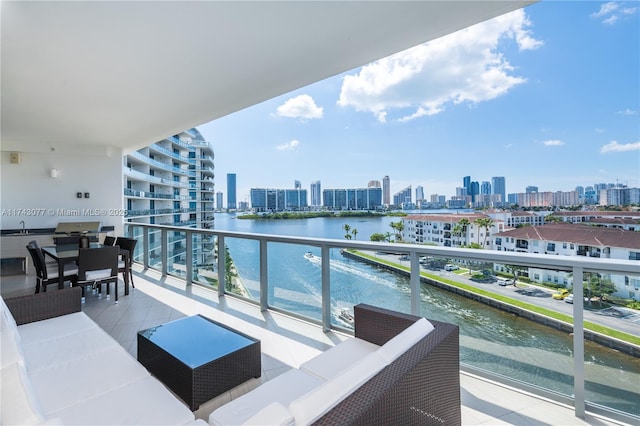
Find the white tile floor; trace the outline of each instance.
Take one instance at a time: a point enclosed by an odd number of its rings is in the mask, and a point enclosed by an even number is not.
[[[262,358],[262,378],[253,379],[202,405],[195,413],[196,417],[207,420],[210,412],[234,398],[244,393],[311,358],[324,350],[350,336],[336,332],[323,333],[320,327],[276,313],[263,313],[254,305],[229,297],[218,299],[216,293],[194,286],[186,290],[183,282],[170,278],[164,279],[151,270],[144,274],[139,271],[133,275],[136,287],[129,296],[124,296],[120,287],[119,303],[115,304],[113,299],[88,294],[83,310],[135,357],[137,331],[189,315],[201,314],[261,340]],[[461,373],[462,420],[464,425],[615,425],[619,423],[589,415],[586,420],[576,418],[572,408],[517,391],[495,383],[466,374]],[[1,288],[2,296],[29,292],[34,288],[33,277],[2,277]]]

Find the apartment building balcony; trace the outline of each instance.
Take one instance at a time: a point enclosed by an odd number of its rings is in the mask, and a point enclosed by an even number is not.
[[[189,188],[189,182],[178,181],[171,179],[155,176],[133,169],[129,167],[123,167],[123,174],[131,180],[136,180],[156,184],[160,184],[173,187],[184,188]]]
[[[155,192],[141,191],[133,190],[128,188],[124,188],[123,195],[128,198],[135,198],[156,199],[167,200],[182,201],[186,201],[191,200],[191,197],[186,195],[182,195],[162,193]]]
[[[519,249],[528,250],[529,246],[529,244],[527,240],[517,240],[516,243],[516,249]]]
[[[128,218],[147,216],[171,215],[175,214],[192,213],[197,210],[194,208],[166,208],[164,209],[134,209],[126,210],[127,219]]]
[[[149,149],[168,156],[174,159],[182,162],[188,164],[195,164],[195,158],[191,158],[183,156],[168,149],[161,146],[157,143],[149,145]]]
[[[377,244],[360,242],[272,236],[135,224],[129,224],[127,232],[139,240],[135,253],[134,278],[136,287],[128,297],[122,294],[117,305],[91,294],[82,309],[135,357],[137,349],[136,340],[137,331],[186,316],[201,314],[261,340],[262,344],[262,375],[204,404],[195,413],[196,417],[207,420],[210,412],[229,401],[253,389],[261,383],[272,379],[353,335],[353,331],[333,318],[330,311],[332,294],[329,289],[316,304],[320,317],[310,317],[308,313],[290,310],[273,299],[274,285],[267,278],[270,266],[266,259],[269,246],[285,244],[311,246],[321,249],[326,285],[330,287],[330,250],[348,246],[360,249],[382,249],[407,251],[412,267],[418,264],[419,254],[464,258],[487,259],[511,264],[524,261],[548,265],[549,260],[530,255],[507,255],[478,250],[468,250],[394,244]],[[614,412],[610,415],[587,403],[585,413],[582,398],[549,394],[523,383],[512,382],[506,378],[473,368],[463,362],[460,369],[462,425],[513,424],[614,425],[637,420]],[[260,247],[257,262],[263,272],[259,285],[261,294],[271,296],[254,299],[225,290],[225,274],[216,273],[225,262],[225,254],[214,259],[212,274],[220,280],[217,286],[195,284],[194,271],[198,266],[211,267],[209,263],[195,262],[195,256],[206,255],[190,246],[193,236],[216,239],[223,246],[227,240],[240,238],[255,242]],[[554,268],[605,268],[619,273],[632,270],[632,264],[621,262],[592,263],[587,259],[556,258],[549,265]],[[2,295],[14,295],[19,291],[32,292],[34,277],[19,276],[8,280],[3,278]],[[152,250],[146,249],[150,232],[157,241],[174,241],[175,233],[185,234],[185,251],[167,250],[166,243],[154,244]],[[583,378],[580,368],[585,362],[576,359],[576,372],[566,371],[576,382],[576,395],[582,395]],[[419,310],[416,280],[412,277],[411,311]],[[582,339],[579,323],[575,331]],[[194,259],[189,258],[189,252],[194,253]]]
[[[189,172],[188,169],[184,168],[177,167],[172,164],[159,161],[151,158],[137,151],[129,154],[128,153],[128,157],[139,161],[142,163],[149,165],[153,168],[162,170],[176,174],[187,176]]]

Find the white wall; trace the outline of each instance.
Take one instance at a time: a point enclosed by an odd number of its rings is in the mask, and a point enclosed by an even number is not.
[[[20,164],[10,164],[10,152],[5,150],[1,151],[0,174],[0,189],[1,229],[15,229],[21,227],[20,221],[24,219],[27,229],[38,228],[55,228],[59,222],[86,221],[101,221],[104,226],[116,226],[115,234],[122,233],[123,223],[123,195],[122,150],[113,148],[85,146],[60,148],[52,148],[47,152],[40,151],[22,152],[16,150],[14,145],[14,150],[20,153]],[[59,176],[55,178],[50,177],[53,168],[59,170]],[[76,198],[77,191],[83,193],[83,199]],[[84,198],[84,192],[90,193],[90,198]]]

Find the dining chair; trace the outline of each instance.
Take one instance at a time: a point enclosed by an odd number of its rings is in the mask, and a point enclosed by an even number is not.
[[[33,240],[26,247],[31,256],[36,272],[36,284],[35,293],[39,293],[41,289],[45,293],[49,284],[59,284],[59,272],[57,262],[47,262],[41,249]],[[64,269],[64,277],[65,281],[71,281],[72,284],[77,281],[78,275],[78,269],[76,265],[72,264],[65,264]]]
[[[108,246],[114,246],[116,241],[116,238],[112,236],[105,236],[103,243],[103,245]]]
[[[85,301],[85,287],[97,288],[100,292],[103,283],[107,285],[107,297],[110,293],[110,283],[114,281],[115,293],[115,302],[118,303],[118,259],[119,249],[115,247],[104,246],[99,248],[80,248],[78,260],[78,278],[75,284],[82,287],[82,301]]]
[[[131,284],[132,288],[136,288],[133,282],[132,268],[131,268],[133,260],[134,255],[134,251],[137,243],[137,240],[130,238],[122,237],[118,237],[116,240],[115,245],[128,252],[128,255],[122,256],[119,262],[119,272],[123,273],[123,279],[126,273],[128,279]]]

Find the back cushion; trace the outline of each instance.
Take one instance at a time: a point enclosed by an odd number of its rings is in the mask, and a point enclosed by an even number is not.
[[[3,300],[0,304],[0,353],[1,369],[16,362],[24,363],[20,336],[14,319]]]
[[[435,327],[425,318],[421,318],[409,327],[389,341],[377,350],[377,353],[388,363],[392,362],[405,352],[412,346],[431,332]]]
[[[373,352],[365,356],[362,360],[332,379],[321,384],[311,391],[294,400],[289,406],[289,410],[294,417],[296,425],[307,425],[315,421],[331,409],[385,367],[386,363],[377,353]]]
[[[2,391],[0,396],[2,409],[0,416],[0,423],[6,425],[31,425],[41,423],[44,419],[33,389],[23,366],[17,362],[13,364],[2,368],[1,373]]]

